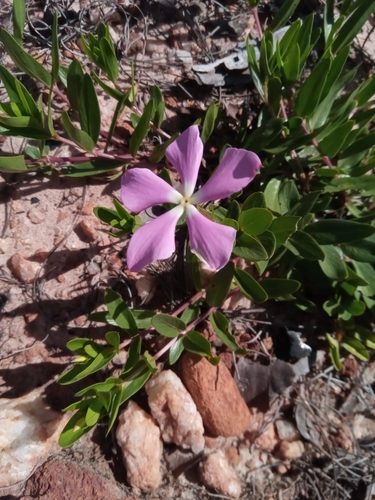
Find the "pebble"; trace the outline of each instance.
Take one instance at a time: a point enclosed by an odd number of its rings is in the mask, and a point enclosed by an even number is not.
[[[360,414],[356,414],[354,418],[352,426],[354,435],[357,440],[361,440],[365,438],[372,437],[372,439],[375,435],[375,420],[371,418],[366,417]]]
[[[275,425],[272,423],[270,423],[262,430],[260,434],[256,439],[255,443],[255,447],[260,450],[270,453],[273,451],[278,443],[278,441],[275,430]]]
[[[302,441],[299,440],[291,442],[285,441],[281,441],[277,453],[280,458],[284,460],[286,459],[291,460],[295,460],[301,457],[304,453],[305,449],[304,445]]]
[[[122,452],[123,460],[127,473],[127,480],[132,487],[137,487],[144,491],[151,491],[157,488],[160,484],[162,479],[160,470],[162,453],[163,449],[160,437],[160,429],[155,423],[152,417],[143,410],[133,401],[129,401],[126,409],[120,414],[118,427],[116,433],[117,440]]]
[[[99,224],[98,220],[92,217],[86,217],[86,218],[82,220],[79,224],[80,228],[89,241],[95,241],[98,239],[99,235],[97,228]]]
[[[204,358],[186,352],[182,357],[180,365],[181,378],[191,395],[202,417],[203,421],[205,427],[213,437],[222,436],[226,437],[239,436],[245,432],[249,427],[252,421],[252,417],[248,408],[238,389],[230,372],[222,361],[216,368],[212,365]]]
[[[62,426],[67,419],[61,414],[49,409],[42,397],[44,387],[35,390],[22,397],[15,399],[0,398],[0,420],[2,424],[0,428],[0,488],[8,487],[18,482],[26,480],[37,464],[43,461],[53,444],[57,442]]]
[[[46,215],[46,214],[39,209],[35,207],[32,207],[28,212],[27,216],[31,221],[34,224],[39,224],[45,221]]]
[[[92,216],[93,214],[93,208],[97,205],[93,202],[90,202],[83,206],[81,213],[82,216]]]
[[[239,498],[241,494],[241,483],[233,467],[229,463],[223,451],[221,449],[206,456],[199,464],[199,475],[202,482],[205,486],[215,491],[219,494],[228,496],[234,498]]]
[[[41,266],[38,263],[27,260],[22,254],[18,252],[12,256],[9,262],[9,266],[12,272],[17,279],[23,283],[27,284],[33,282]]]
[[[204,447],[204,429],[202,419],[192,398],[177,375],[172,370],[166,370],[151,378],[147,383],[145,388],[148,395],[148,401],[152,415],[157,422],[162,432],[162,437],[165,442],[174,443],[186,449],[191,449],[195,453],[199,453]]]
[[[293,442],[294,441],[300,440],[301,437],[298,431],[294,425],[290,422],[286,420],[277,420],[275,423],[276,428],[279,439],[283,441]]]
[[[45,261],[47,259],[49,252],[47,249],[43,248],[38,248],[34,253],[34,258],[41,262]]]

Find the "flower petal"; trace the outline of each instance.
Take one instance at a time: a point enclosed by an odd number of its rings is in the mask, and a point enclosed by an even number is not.
[[[131,238],[127,251],[127,264],[130,271],[139,271],[152,262],[156,260],[169,258],[175,250],[175,231],[176,225],[184,210],[182,206],[180,205],[149,222],[137,230]]]
[[[168,160],[176,169],[181,179],[183,193],[186,197],[190,197],[193,194],[197,179],[199,169],[203,154],[203,144],[199,134],[199,130],[197,125],[193,125],[187,129],[171,144],[166,148],[166,156]]]
[[[203,187],[192,196],[191,203],[196,204],[226,198],[242,189],[250,183],[253,179],[261,166],[261,161],[255,153],[242,149],[228,148],[225,153],[221,162],[217,169]]]
[[[219,270],[227,264],[231,256],[236,235],[236,231],[234,228],[217,223],[212,221],[203,215],[192,205],[186,206],[186,212],[191,251],[195,254],[209,265],[213,270]]]
[[[126,171],[122,177],[121,182],[121,198],[125,208],[133,212],[139,212],[157,204],[166,203],[174,203],[178,204],[183,196],[162,179],[146,168],[134,168]]]

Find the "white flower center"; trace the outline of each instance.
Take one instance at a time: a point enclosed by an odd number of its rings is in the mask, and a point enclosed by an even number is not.
[[[190,195],[189,197],[187,196],[183,196],[183,197],[180,202],[180,204],[184,209],[188,208],[186,207],[191,204],[190,199],[191,199]]]

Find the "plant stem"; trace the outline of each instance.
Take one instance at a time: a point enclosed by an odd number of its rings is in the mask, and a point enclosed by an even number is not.
[[[257,6],[256,8],[255,6],[253,9],[253,12],[257,28],[260,40],[261,40],[263,36],[263,32],[259,17],[258,10]]]

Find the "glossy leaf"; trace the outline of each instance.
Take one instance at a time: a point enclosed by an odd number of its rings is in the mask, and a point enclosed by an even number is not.
[[[276,239],[276,244],[279,246],[287,242],[292,234],[296,232],[298,228],[297,225],[301,217],[296,216],[292,216],[287,215],[279,217],[274,219],[269,227],[269,231],[273,233]]]
[[[70,384],[81,380],[87,376],[98,371],[108,364],[112,360],[115,355],[115,351],[111,348],[104,348],[95,358],[91,359],[84,363],[78,364],[68,371],[59,376],[58,380],[57,380],[59,384],[64,385]]]
[[[326,276],[331,279],[337,281],[341,281],[347,278],[348,275],[345,264],[338,251],[334,246],[327,245],[322,245],[320,248],[323,250],[325,257],[323,261],[319,262],[320,267]]]
[[[287,296],[295,292],[299,289],[301,285],[298,281],[290,279],[265,278],[259,281],[259,285],[264,289],[268,296],[268,298],[277,298]]]
[[[28,170],[25,161],[23,154],[18,156],[6,156],[0,157],[0,172],[8,173],[13,172],[25,172]]]
[[[211,307],[220,307],[226,299],[228,293],[232,282],[234,271],[234,263],[230,261],[227,265],[216,273],[210,283],[206,289],[206,300],[207,304]]]
[[[283,2],[282,6],[270,24],[269,27],[270,30],[274,31],[280,28],[284,27],[287,22],[293,14],[298,5],[301,0],[287,0]]]
[[[313,113],[319,104],[321,96],[331,64],[331,59],[325,58],[326,59],[321,59],[312,71],[310,75],[301,87],[297,95],[295,106],[295,110],[298,116],[307,117]]]
[[[13,0],[12,19],[13,17],[13,34],[14,38],[21,47],[22,45],[22,40],[24,29],[25,22],[26,18],[26,9],[25,0]]]
[[[84,162],[79,164],[75,164],[71,166],[63,167],[61,171],[63,175],[71,177],[84,177],[94,175],[98,175],[110,172],[115,170],[124,165],[125,162],[119,160],[103,159],[95,160],[89,162]],[[91,139],[86,133],[85,140],[89,141],[86,144],[90,144],[89,142]]]
[[[186,330],[186,324],[180,319],[167,314],[160,313],[156,315],[152,318],[152,324],[156,331],[160,334],[164,336],[169,338],[173,338],[179,335],[182,331]]]
[[[150,126],[150,122],[152,115],[153,106],[153,102],[151,99],[145,107],[142,115],[131,137],[129,145],[129,150],[133,157],[135,157],[143,140],[144,140],[148,132]]]
[[[99,42],[100,49],[101,53],[101,57],[104,59],[105,63],[106,74],[111,81],[115,83],[118,77],[118,63],[115,51],[113,47],[113,44],[108,41],[107,38],[102,38]]]
[[[322,154],[332,158],[336,156],[340,152],[341,148],[345,141],[348,135],[352,129],[355,122],[351,120],[339,126],[319,143],[320,149]]]
[[[325,245],[345,243],[369,237],[375,232],[375,228],[369,225],[351,221],[339,219],[326,219],[314,223],[306,227],[305,231],[312,236],[320,245]]]
[[[345,336],[342,340],[341,343],[342,347],[362,361],[369,361],[370,357],[369,353],[365,346],[358,340],[350,337]]]
[[[116,292],[111,289],[105,289],[104,296],[105,302],[112,319],[114,320],[119,327],[127,331],[132,335],[136,334],[138,330],[136,323],[131,311],[120,296]]]
[[[214,131],[218,124],[220,108],[220,104],[214,102],[210,104],[207,110],[203,124],[202,129],[201,138],[205,144]]]
[[[94,86],[90,75],[84,74],[82,79],[82,83],[79,102],[78,104],[79,108],[79,117],[82,130],[87,133],[95,144],[96,144],[100,134],[101,121],[100,116],[100,110],[98,101]]]
[[[237,237],[236,244],[232,252],[237,256],[238,256],[250,261],[264,260],[268,260],[268,253],[260,242],[253,236],[242,233]]]
[[[206,357],[211,361],[213,357],[211,353],[211,344],[201,333],[194,330],[191,330],[185,334],[183,338],[183,344],[185,349],[190,352],[201,356]],[[216,358],[217,360],[217,364],[220,360],[220,358]]]
[[[261,192],[255,192],[248,196],[248,197],[243,204],[242,209],[244,211],[248,210],[252,208],[264,208],[266,207],[266,203],[264,194]]]
[[[83,435],[90,431],[90,429],[93,427],[87,426],[85,418],[86,410],[80,410],[72,416],[62,431],[58,441],[59,445],[63,448],[69,447],[75,442],[79,440]]]
[[[333,364],[336,370],[341,370],[342,366],[342,364],[340,359],[339,342],[334,337],[327,333],[326,335],[330,348],[330,354],[332,361]]]
[[[86,151],[91,152],[94,150],[95,144],[90,136],[84,131],[76,127],[71,121],[69,116],[66,111],[63,111],[61,117],[62,122],[66,132],[71,140],[75,142],[78,146]]]
[[[316,241],[311,235],[305,232],[301,231],[297,231],[291,236],[286,244],[286,247],[291,250],[294,254],[302,257],[307,260],[324,260],[325,255],[319,244]]]
[[[229,331],[229,321],[220,311],[216,311],[210,315],[210,321],[213,329],[217,337],[228,347],[237,354],[247,355],[247,350],[240,347],[237,343],[235,338]]]
[[[82,84],[84,74],[80,62],[76,59],[72,61],[69,67],[67,75],[67,96],[72,107],[74,109],[77,111],[79,110],[79,106]]]
[[[245,233],[254,236],[258,235],[262,233],[268,229],[273,219],[272,213],[268,210],[264,208],[252,208],[242,212],[239,217],[238,221],[240,229]]]
[[[168,355],[168,361],[170,365],[172,365],[176,363],[180,357],[184,350],[183,337],[181,337],[175,342],[169,350]]]
[[[243,270],[236,268],[234,273],[234,277],[236,282],[245,296],[259,303],[265,302],[268,298],[267,292],[263,288],[260,283],[253,278],[250,274]]]

